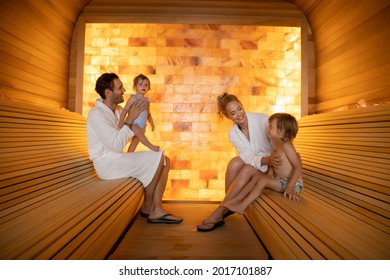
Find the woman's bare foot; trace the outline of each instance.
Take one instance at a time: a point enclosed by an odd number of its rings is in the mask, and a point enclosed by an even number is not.
[[[208,217],[207,219],[202,222],[202,224],[197,225],[197,230],[200,231],[211,231],[218,227],[223,225],[224,223],[223,219],[223,215],[226,210],[226,208],[219,205]]]
[[[205,221],[201,224],[197,226],[197,231],[203,232],[207,232],[212,231],[221,226],[225,224],[224,220],[219,220],[221,221],[213,222],[205,222]]]

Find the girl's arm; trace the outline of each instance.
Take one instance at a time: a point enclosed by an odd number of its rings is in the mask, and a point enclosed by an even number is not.
[[[292,167],[292,170],[290,176],[288,184],[287,182],[286,189],[284,195],[286,198],[286,195],[289,199],[298,200],[298,197],[299,193],[295,193],[294,188],[295,185],[301,176],[302,174],[302,164],[301,159],[296,151],[296,150],[292,142],[288,141],[282,144],[282,148],[284,152]]]
[[[131,107],[135,100],[132,96],[128,99],[128,100],[126,104],[121,113],[119,120],[120,120],[119,124],[119,128],[122,128],[125,122],[125,120],[126,116],[129,111],[130,107]]]

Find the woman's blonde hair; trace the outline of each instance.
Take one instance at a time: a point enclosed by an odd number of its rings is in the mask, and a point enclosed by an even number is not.
[[[242,106],[242,104],[235,95],[230,94],[226,92],[224,92],[224,93],[218,96],[217,99],[218,109],[218,113],[221,117],[224,116],[227,118],[229,118],[227,114],[226,109],[227,104],[233,101],[235,101],[241,104]]]

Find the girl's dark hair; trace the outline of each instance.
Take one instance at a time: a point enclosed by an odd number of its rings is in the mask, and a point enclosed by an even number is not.
[[[106,98],[105,91],[107,89],[113,91],[114,85],[114,81],[115,79],[119,79],[118,75],[114,73],[104,73],[97,79],[95,87],[95,91],[104,99]]]
[[[298,125],[297,121],[294,116],[291,115],[287,113],[275,113],[269,117],[269,121],[271,121],[275,119],[277,120],[277,130],[282,132],[283,134],[281,141],[286,142],[284,141],[288,140],[292,141],[296,136],[298,132]]]
[[[226,92],[224,92],[224,93],[218,96],[217,99],[218,109],[218,113],[221,117],[224,116],[227,118],[228,118],[227,114],[226,109],[227,104],[233,101],[235,101],[241,104],[242,104],[236,96],[228,93]]]

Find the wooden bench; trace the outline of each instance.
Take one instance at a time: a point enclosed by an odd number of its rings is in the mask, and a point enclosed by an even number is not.
[[[63,110],[52,109],[4,100],[0,100],[0,259],[105,259],[108,254],[139,210],[143,199],[143,188],[141,182],[134,178],[106,181],[100,180],[95,173],[92,162],[88,158],[86,134],[86,120],[81,115]]]
[[[327,113],[303,117],[299,121],[300,130],[294,144],[302,157],[304,188],[300,202],[289,201],[280,194],[269,191],[265,192],[245,213],[247,218],[273,259],[390,259],[390,105],[356,109],[347,111]]]

